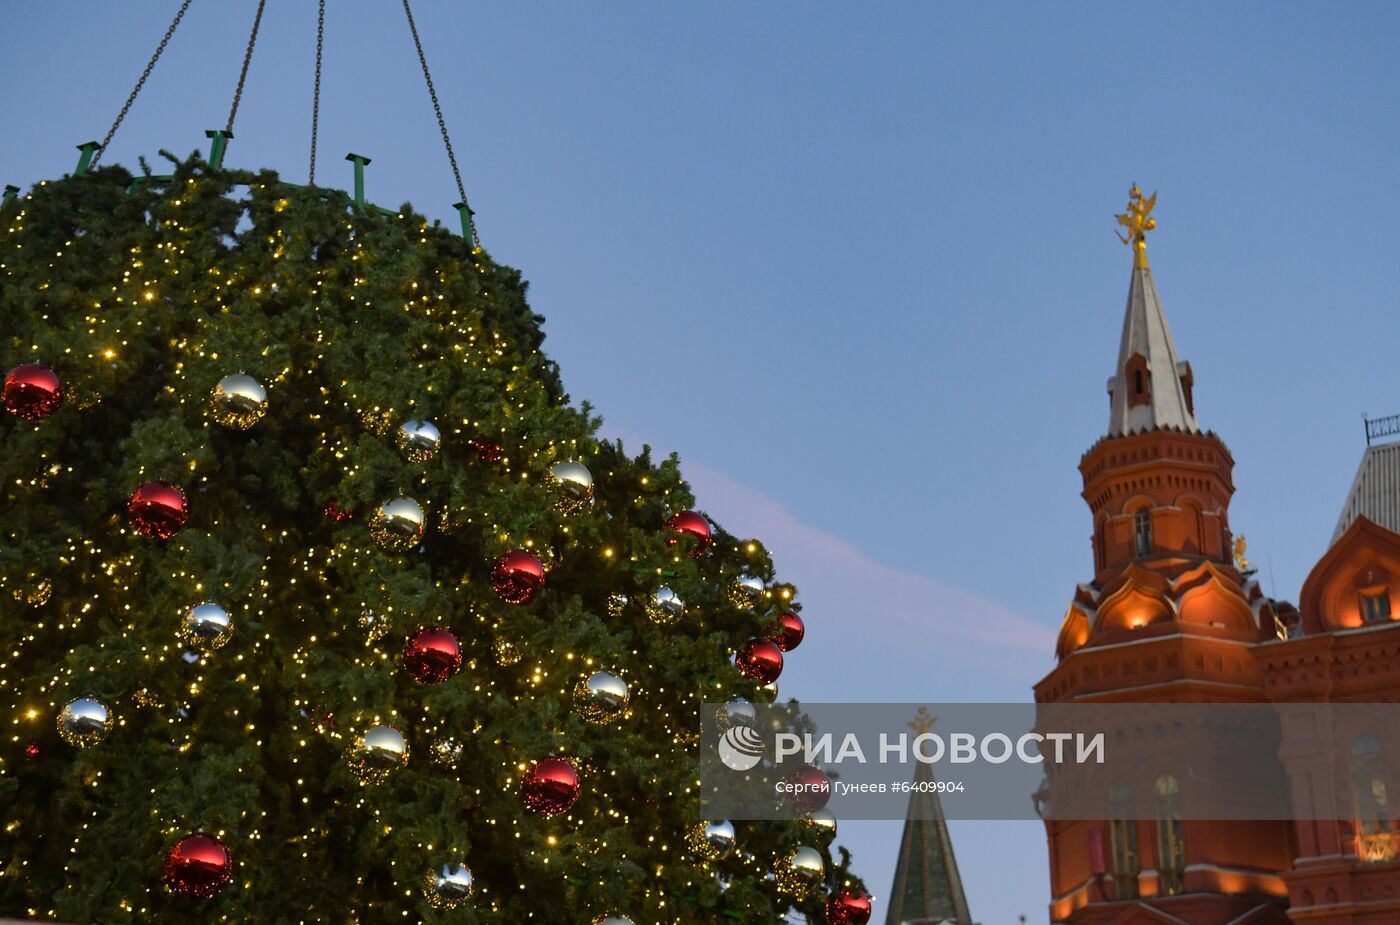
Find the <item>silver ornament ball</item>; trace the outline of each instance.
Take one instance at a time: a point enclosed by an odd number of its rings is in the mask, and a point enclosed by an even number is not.
[[[452,864],[443,864],[438,870],[428,872],[424,884],[424,892],[429,904],[438,909],[448,909],[456,907],[472,895],[474,882],[472,872],[466,865],[458,863]]]
[[[67,744],[80,748],[86,748],[100,742],[111,730],[113,723],[112,715],[106,706],[94,697],[86,696],[71,701],[62,708],[57,719],[57,727],[59,735]]]
[[[411,461],[422,462],[432,457],[440,447],[441,433],[431,421],[416,419],[405,422],[400,427],[397,434],[397,443],[400,449]]]
[[[744,608],[765,609],[767,602],[767,590],[765,582],[760,578],[756,576],[745,574],[736,579],[732,588],[732,599],[736,607]]]
[[[206,652],[217,650],[228,641],[233,631],[233,626],[231,618],[227,611],[217,603],[206,601],[191,607],[186,611],[179,628],[179,637],[183,643],[193,648]]]
[[[598,725],[606,724],[624,715],[630,703],[630,692],[627,684],[622,678],[608,671],[596,671],[579,682],[574,695],[575,707],[587,723]]]
[[[362,783],[377,783],[383,781],[395,770],[408,765],[408,745],[402,733],[396,728],[386,725],[376,725],[356,740],[351,749],[349,760],[350,766]]]
[[[549,471],[550,477],[549,481],[555,496],[557,509],[567,512],[577,510],[592,500],[594,489],[592,475],[586,466],[578,462],[571,461],[554,464]]]
[[[780,890],[800,900],[810,896],[823,882],[825,875],[825,867],[823,858],[820,852],[808,846],[799,846],[778,860],[774,871],[777,884]]]
[[[217,423],[230,429],[246,430],[258,422],[265,415],[267,404],[267,394],[265,389],[256,379],[242,373],[222,377],[210,395],[209,415]]]
[[[380,506],[371,517],[370,526],[371,534],[376,543],[387,550],[396,551],[405,551],[414,547],[421,541],[424,532],[425,516],[421,505],[409,498],[398,497]]]
[[[702,822],[692,830],[689,845],[694,853],[703,860],[713,862],[725,859],[733,852],[736,845],[736,832],[732,823],[726,820]]]
[[[685,605],[681,597],[671,588],[664,586],[654,592],[650,598],[645,602],[645,609],[648,616],[653,622],[662,625],[672,624],[684,617]]]
[[[757,710],[754,704],[743,698],[736,698],[724,705],[717,711],[715,719],[718,729],[722,732],[734,727],[753,727],[757,721]]]

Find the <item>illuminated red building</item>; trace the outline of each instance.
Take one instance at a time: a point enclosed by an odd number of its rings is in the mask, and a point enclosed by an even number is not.
[[[1037,702],[1394,702],[1400,699],[1400,625],[1390,605],[1400,594],[1400,443],[1369,446],[1330,548],[1306,578],[1297,608],[1268,598],[1235,552],[1229,521],[1233,460],[1223,440],[1197,423],[1191,366],[1179,358],[1148,263],[1145,242],[1153,202],[1135,189],[1128,213],[1120,218],[1133,250],[1133,269],[1117,364],[1109,383],[1109,430],[1082,457],[1083,494],[1092,515],[1093,580],[1077,587],[1057,642],[1058,666],[1034,687]],[[1149,781],[1107,786],[1102,822],[1046,821],[1051,871],[1050,921],[1076,925],[1400,925],[1400,836],[1386,798],[1400,783],[1387,779],[1397,746],[1363,730],[1334,730],[1351,748],[1353,818],[1334,822],[1217,822],[1180,819],[1181,774],[1166,766]],[[1325,776],[1290,761],[1284,749],[1297,818],[1306,818]],[[1132,818],[1125,807],[1146,805],[1154,818]],[[1399,426],[1368,424],[1368,438]]]

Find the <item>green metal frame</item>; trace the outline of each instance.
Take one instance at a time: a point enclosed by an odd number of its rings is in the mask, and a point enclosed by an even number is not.
[[[95,141],[89,141],[78,145],[77,148],[81,152],[79,160],[74,172],[75,176],[82,176],[86,174],[97,152],[101,146],[99,142]]]
[[[366,202],[365,167],[373,161],[370,157],[350,152],[345,158],[353,163],[353,201],[357,211],[373,210],[386,215],[398,215],[398,211]],[[212,170],[221,170],[229,141],[234,137],[232,132],[222,129],[210,129],[204,133],[210,140],[210,152],[208,162]],[[472,217],[475,213],[465,201],[452,204],[459,214],[463,238],[474,252],[479,246],[472,229]],[[77,145],[80,156],[74,175],[85,176],[101,146],[96,140]],[[143,184],[150,182],[170,182],[174,175],[141,175],[133,178],[125,189],[130,196],[138,191]],[[8,205],[16,200],[20,188],[7,184],[0,205]],[[303,185],[282,181],[284,186],[294,189]]]
[[[211,147],[209,159],[210,168],[214,170],[221,169],[227,144],[234,136],[231,131],[217,129],[205,131],[206,137],[211,139]]]
[[[364,167],[371,163],[371,158],[353,153],[348,153],[345,158],[354,164],[354,177],[353,198],[357,209],[361,210],[365,209],[365,190]]]

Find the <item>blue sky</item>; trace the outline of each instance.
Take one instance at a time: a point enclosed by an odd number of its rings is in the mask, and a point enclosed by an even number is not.
[[[1151,261],[1181,354],[1194,365],[1199,419],[1224,437],[1237,460],[1232,526],[1246,535],[1266,586],[1290,600],[1327,542],[1363,447],[1361,415],[1398,413],[1392,176],[1399,141],[1400,9],[1392,4],[844,4],[797,2],[460,4],[420,0],[416,12],[484,241],[497,259],[523,268],[571,394],[600,408],[608,431],[680,451],[704,506],[734,531],[764,538],[805,599],[810,639],[790,660],[782,690],[809,701],[1020,700],[1053,663],[1049,645],[1076,582],[1090,578],[1089,517],[1079,496],[1078,458],[1102,432],[1131,259],[1112,233],[1132,181],[1160,192]],[[60,1],[1,8],[0,181],[25,185],[72,170],[75,144],[104,134],[177,3],[101,4]],[[330,2],[318,180],[348,185],[347,151],[370,154],[369,196],[450,220],[456,196],[399,3]],[[203,145],[203,130],[224,124],[254,2],[196,2],[105,158],[115,162]],[[315,3],[270,2],[228,161],[306,175]],[[973,912],[985,925],[1046,920],[1045,844],[1037,824],[957,823],[953,832]],[[841,832],[878,895],[888,891],[899,824],[848,823]]]

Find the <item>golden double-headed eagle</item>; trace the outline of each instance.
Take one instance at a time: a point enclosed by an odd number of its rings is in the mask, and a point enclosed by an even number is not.
[[[932,729],[938,717],[931,714],[925,706],[921,706],[915,716],[914,720],[906,724],[919,735],[923,735],[929,733]]]
[[[1157,202],[1157,192],[1153,193],[1151,197],[1145,197],[1139,187],[1135,183],[1130,190],[1128,211],[1116,216],[1118,224],[1127,229],[1127,235],[1119,234],[1120,241],[1134,248],[1134,263],[1136,267],[1147,268],[1145,234],[1156,227],[1156,220],[1149,215]]]

